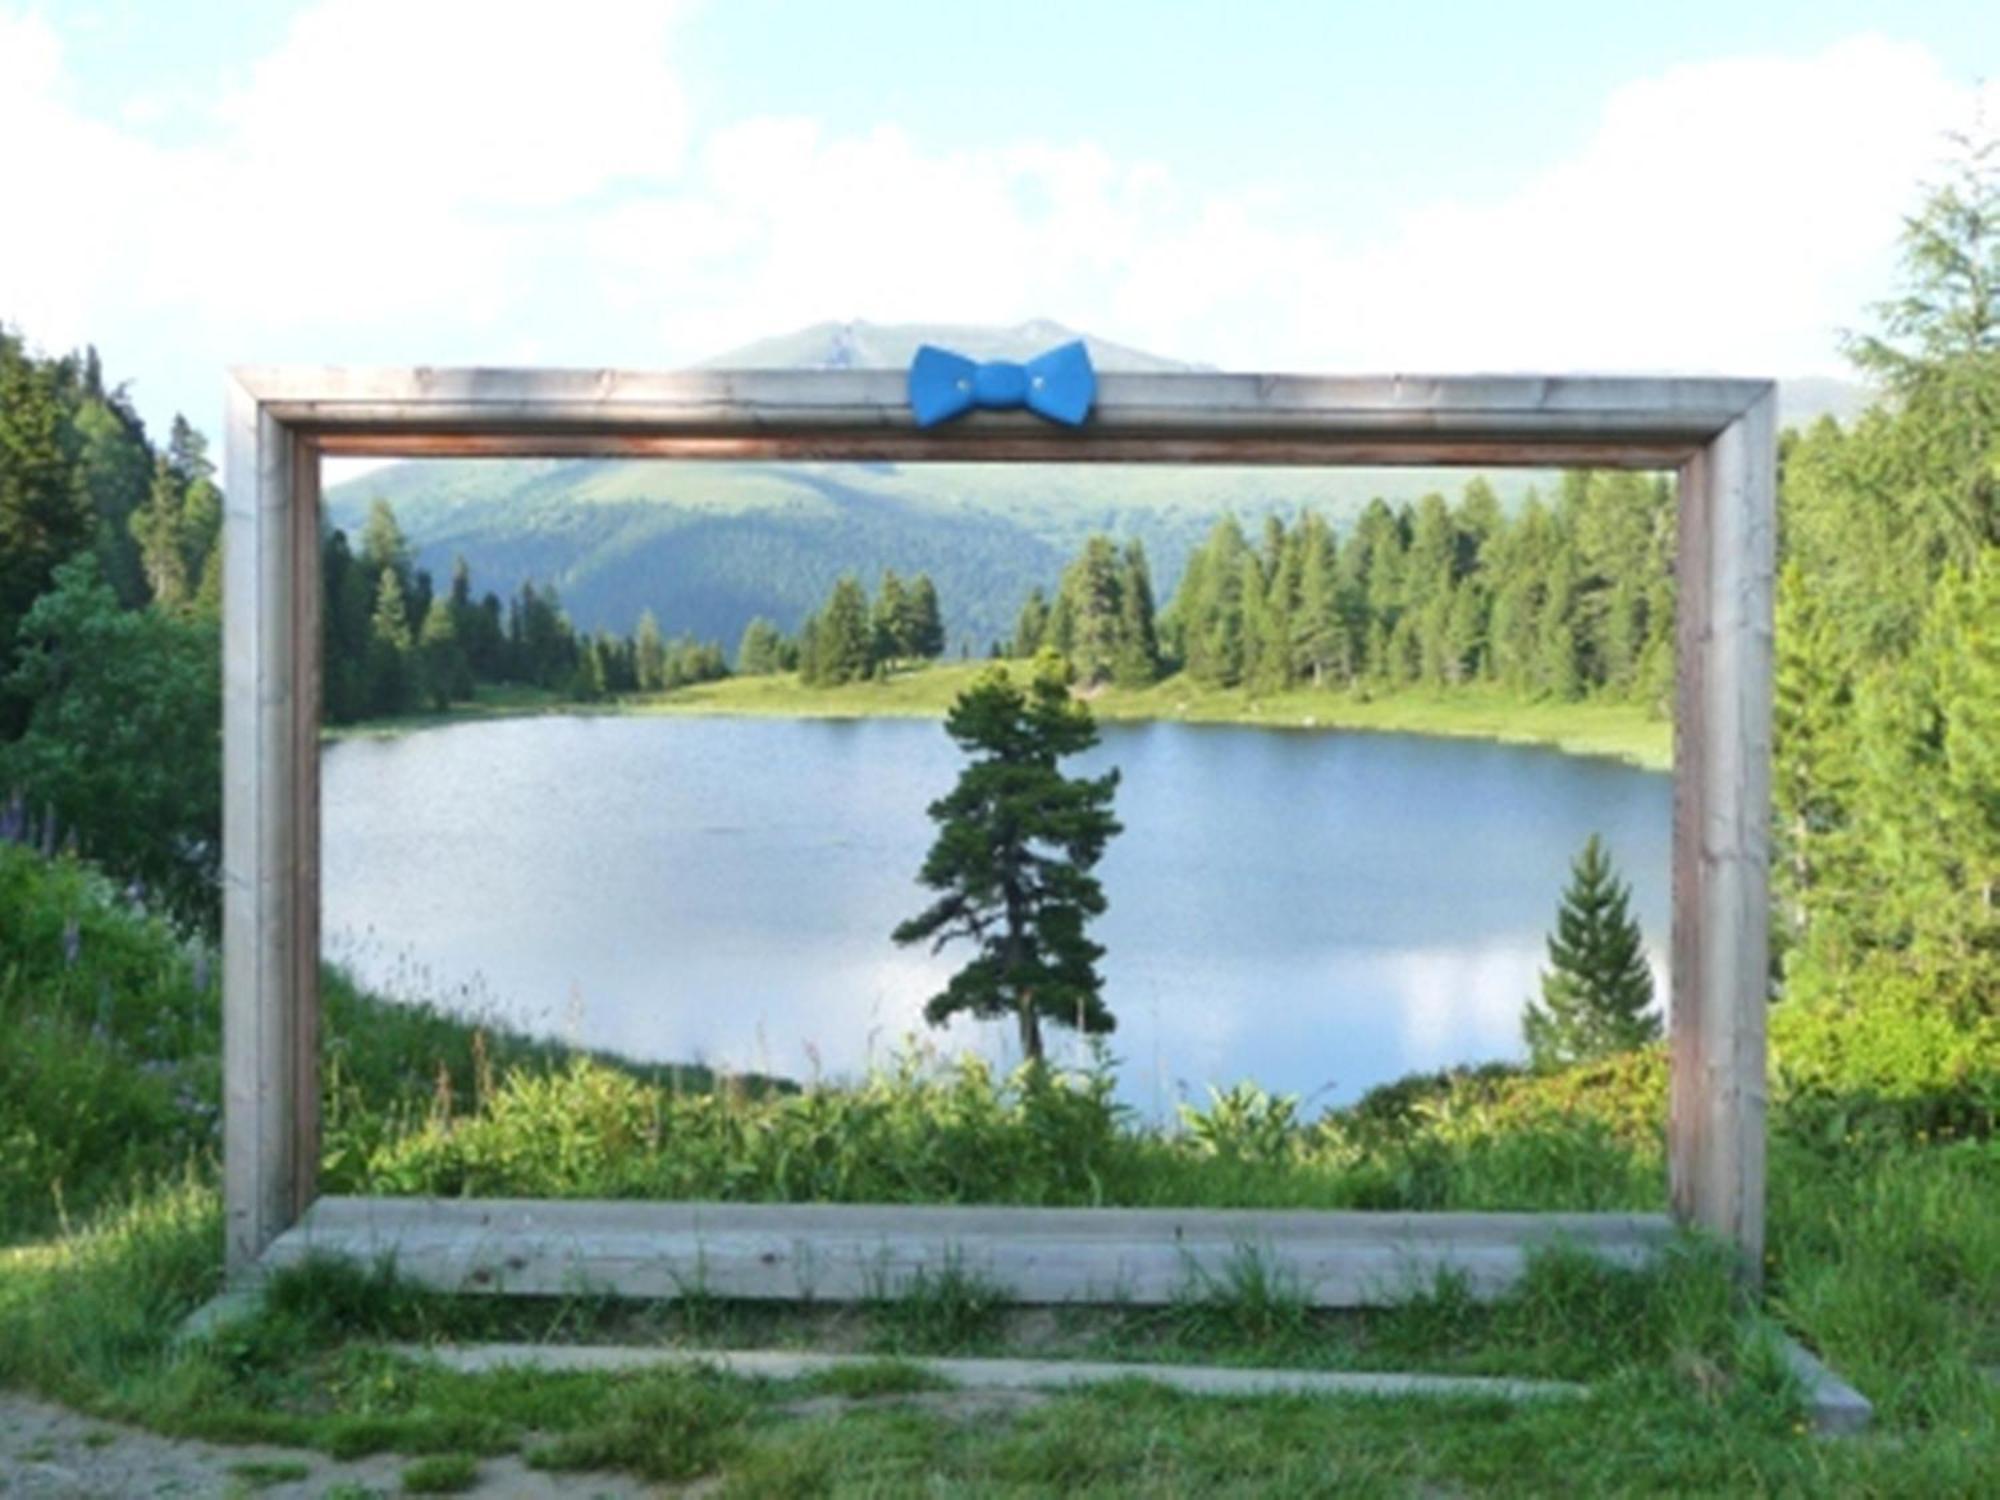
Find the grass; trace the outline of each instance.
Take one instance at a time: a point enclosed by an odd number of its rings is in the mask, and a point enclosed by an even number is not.
[[[1762,1305],[1744,1306],[1718,1257],[1693,1243],[1645,1273],[1547,1253],[1512,1296],[1482,1305],[1447,1278],[1388,1308],[1326,1313],[1252,1253],[1164,1308],[1012,1309],[961,1267],[854,1307],[781,1308],[692,1295],[671,1303],[437,1298],[400,1283],[388,1269],[312,1264],[276,1279],[257,1318],[189,1348],[172,1333],[219,1285],[212,1097],[216,990],[200,950],[133,912],[82,866],[0,850],[0,1385],[186,1437],[408,1459],[415,1492],[500,1453],[566,1473],[605,1468],[734,1495],[945,1492],[1122,1495],[1633,1492],[1936,1495],[1981,1494],[2000,1465],[2000,1390],[1981,1371],[2000,1364],[2000,1153],[1992,1132],[2000,1054],[1991,1031],[1938,1032],[1925,1011],[1877,1007],[1866,1051],[1841,1047],[1852,1020],[1776,1009],[1770,1257]],[[1240,1089],[1179,1131],[1145,1130],[1115,1110],[1101,1075],[1047,1080],[909,1061],[857,1088],[787,1091],[586,1057],[334,987],[329,1002],[329,1179],[381,1191],[689,1192],[718,1197],[1552,1208],[1658,1206],[1664,1066],[1657,1050],[1541,1078],[1502,1068],[1410,1079],[1318,1120]],[[1541,1406],[1311,1399],[1193,1400],[1135,1383],[996,1405],[938,1389],[911,1355],[1005,1355],[1545,1376],[1590,1382],[1587,1400]],[[796,1382],[755,1381],[694,1367],[623,1374],[455,1373],[384,1348],[451,1338],[815,1348],[899,1356]],[[1858,1441],[1814,1442],[1770,1336],[1784,1326],[1878,1402],[1878,1429]]]
[[[421,1459],[405,1467],[402,1474],[402,1487],[406,1494],[457,1494],[473,1489],[479,1483],[479,1466],[476,1458],[462,1454],[445,1454]]]
[[[1178,675],[1140,691],[1106,686],[1091,698],[1093,710],[1104,721],[1155,721],[1252,725],[1280,729],[1341,729],[1475,738],[1552,746],[1569,753],[1615,757],[1647,768],[1664,769],[1671,764],[1671,725],[1641,705],[1611,700],[1560,701],[1527,699],[1484,684],[1450,690],[1417,688],[1347,692],[1297,688],[1274,694],[1204,687]],[[958,662],[900,671],[887,679],[832,687],[805,687],[794,674],[733,678],[595,705],[568,702],[538,689],[482,689],[474,701],[445,713],[380,720],[330,730],[328,735],[389,734],[466,719],[552,712],[836,718],[939,718],[986,662]]]

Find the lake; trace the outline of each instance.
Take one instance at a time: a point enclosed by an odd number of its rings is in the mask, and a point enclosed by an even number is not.
[[[1015,1061],[1013,1025],[960,1022],[942,1033],[924,1027],[921,1006],[968,952],[898,949],[887,934],[925,901],[914,877],[932,836],[925,805],[950,787],[961,760],[935,721],[552,716],[475,722],[328,745],[322,766],[326,951],[369,983],[647,1060],[687,1060],[803,1078],[854,1075],[921,1034],[929,1045]],[[1413,1070],[1520,1056],[1519,1014],[1535,983],[1568,862],[1591,831],[1602,833],[1632,887],[1663,999],[1672,783],[1665,775],[1537,748],[1428,737],[1157,723],[1104,726],[1102,745],[1075,768],[1121,767],[1116,812],[1126,827],[1099,867],[1111,908],[1097,924],[1123,1099],[1152,1117],[1240,1078],[1330,1104]]]

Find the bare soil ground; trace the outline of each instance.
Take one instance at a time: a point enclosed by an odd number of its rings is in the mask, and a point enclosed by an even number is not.
[[[316,1500],[332,1491],[348,1496],[394,1496],[403,1493],[401,1475],[409,1460],[389,1454],[340,1463],[317,1453],[265,1447],[232,1447],[178,1440],[86,1417],[39,1401],[0,1392],[0,1495],[12,1500],[203,1500],[207,1497],[260,1496],[280,1500]],[[620,1476],[540,1473],[507,1456],[482,1460],[475,1496],[576,1500],[628,1500],[657,1492]]]

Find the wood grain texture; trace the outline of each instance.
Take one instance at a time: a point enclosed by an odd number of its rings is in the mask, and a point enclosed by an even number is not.
[[[710,371],[663,374],[606,371],[439,369],[251,369],[236,372],[274,414],[333,453],[562,454],[605,452],[664,457],[1118,463],[1462,463],[1534,465],[1569,462],[1638,467],[1672,466],[1711,440],[1766,389],[1765,382],[1594,377],[1105,374],[1090,418],[1080,430],[1059,429],[1021,412],[979,412],[920,433],[907,408],[904,374],[896,371]]]
[[[294,687],[317,653],[317,639],[299,638],[298,539],[293,530],[293,493],[303,465],[298,440],[238,386],[229,390],[224,536],[224,851],[223,855],[224,1163],[226,1258],[231,1268],[248,1264],[292,1219],[298,1196],[298,1100],[302,1013],[297,987],[303,928],[298,903],[297,753],[300,707]]]
[[[1763,1235],[1764,994],[1775,390],[1768,381],[1509,376],[1104,375],[1089,424],[1073,433],[1022,414],[980,412],[925,433],[913,428],[899,371],[645,373],[458,369],[257,369],[236,371],[229,386],[225,568],[224,1068],[226,1221],[230,1268],[291,1256],[316,1235],[343,1249],[391,1240],[433,1284],[552,1291],[583,1266],[668,1295],[691,1261],[720,1285],[741,1295],[857,1295],[964,1251],[1028,1298],[1105,1290],[1166,1297],[1248,1245],[1282,1254],[1317,1298],[1360,1301],[1446,1266],[1490,1292],[1518,1275],[1525,1246],[1553,1234],[1599,1235],[1612,1258],[1642,1256],[1656,1226],[1612,1232],[1600,1216],[1309,1216],[1310,1228],[1286,1229],[1283,1215],[1130,1218],[1131,1211],[1092,1212],[1102,1230],[1032,1228],[1019,1210],[761,1209],[753,1224],[695,1205],[666,1252],[603,1217],[587,1231],[546,1228],[574,1207],[475,1205],[485,1218],[469,1229],[464,1208],[312,1207],[318,1139],[318,455],[529,454],[980,462],[1679,466],[1682,478],[1669,1171],[1676,1214],[1737,1243],[1754,1275]],[[1004,1215],[981,1231],[974,1221],[907,1223],[907,1212]],[[856,1224],[772,1217],[861,1214]]]
[[[1775,529],[1775,400],[1766,395],[1682,469],[1678,566],[1678,707],[1676,719],[1669,1155],[1670,1195],[1677,1215],[1737,1246],[1748,1279],[1761,1276],[1764,1243],[1766,1071],[1765,1014],[1768,1002],[1768,867]]]
[[[953,1267],[991,1283],[1021,1303],[1116,1302],[1158,1306],[1225,1281],[1246,1256],[1255,1257],[1314,1306],[1360,1306],[1399,1300],[1447,1270],[1463,1276],[1474,1295],[1489,1297],[1516,1283],[1532,1248],[1566,1242],[1622,1267],[1644,1264],[1674,1232],[1665,1216],[1624,1214],[1439,1214],[486,1200],[322,1198],[263,1257],[268,1269],[326,1253],[370,1262],[391,1254],[400,1274],[439,1290],[530,1295],[600,1294],[664,1299],[697,1291],[734,1298],[852,1301],[892,1294]]]

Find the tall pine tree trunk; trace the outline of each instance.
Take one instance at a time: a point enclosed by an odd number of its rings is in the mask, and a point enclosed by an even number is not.
[[[1034,1008],[1032,992],[1024,992],[1018,999],[1018,1019],[1024,1060],[1036,1063],[1043,1062],[1043,1049],[1038,1018]]]
[[[1016,879],[1011,877],[1004,881],[1008,929],[1008,967],[1017,974],[1027,941],[1025,903]],[[1039,1063],[1043,1060],[1042,1040],[1032,990],[1023,989],[1016,997],[1017,1016],[1024,1062]],[[1010,870],[1018,870],[1021,856],[1018,850],[1010,849]]]

